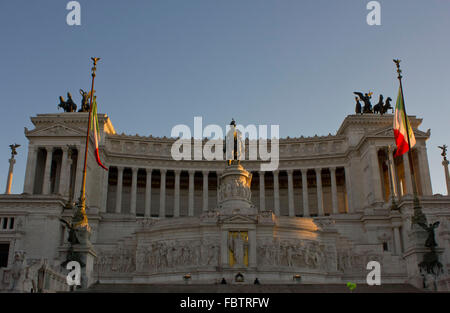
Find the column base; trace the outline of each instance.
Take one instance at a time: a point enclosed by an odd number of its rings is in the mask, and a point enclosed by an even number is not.
[[[81,275],[80,280],[81,286],[77,287],[79,288],[86,289],[96,282],[93,274],[94,268],[94,261],[97,256],[95,251],[89,239],[91,233],[83,229],[79,229],[77,232],[77,237],[80,243],[71,245],[67,247],[64,252],[65,260],[62,264],[64,266],[64,270],[68,271],[65,267],[68,262],[72,261],[76,261],[80,263]]]

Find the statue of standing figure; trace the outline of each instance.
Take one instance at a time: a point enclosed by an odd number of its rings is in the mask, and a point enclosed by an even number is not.
[[[226,144],[224,148],[224,152],[226,152],[226,158],[228,165],[239,164],[242,157],[245,152],[245,146],[242,138],[242,134],[236,127],[236,123],[233,118],[230,124],[230,129],[226,136]]]
[[[356,104],[355,111],[356,114],[362,114],[362,106],[359,100],[361,100],[357,97],[355,97]]]
[[[443,156],[443,160],[446,161],[447,161],[447,150],[448,146],[446,145],[442,145],[444,146],[438,146],[438,148],[442,150],[441,156]]]
[[[240,230],[239,232],[237,232],[236,236],[231,236],[230,240],[229,241],[229,248],[233,254],[234,260],[235,260],[235,264],[239,266],[243,266],[244,264],[244,260],[245,250],[247,243],[242,237]]]
[[[427,232],[428,236],[425,243],[425,246],[431,248],[433,251],[437,244],[435,238],[435,232],[434,230],[439,226],[440,222],[438,221],[432,224],[430,222],[429,226],[423,223],[419,223],[419,227],[420,226]]]
[[[11,150],[11,158],[14,159],[14,156],[18,154],[17,153],[16,149],[21,146],[21,145],[14,143],[16,144],[13,144],[9,146]]]
[[[77,112],[89,112],[90,109],[89,100],[90,93],[87,92],[81,89],[79,90],[80,94],[82,97],[82,101],[80,110]]]

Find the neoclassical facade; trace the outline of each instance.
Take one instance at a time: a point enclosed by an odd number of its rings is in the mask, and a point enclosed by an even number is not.
[[[347,115],[335,135],[279,139],[279,168],[274,171],[260,171],[261,160],[248,160],[249,142],[245,142],[247,157],[239,166],[230,166],[224,161],[190,160],[175,161],[171,155],[171,148],[176,139],[117,134],[107,114],[98,115],[101,131],[100,156],[108,171],[99,167],[90,148],[88,158],[87,191],[88,218],[92,229],[91,240],[95,256],[91,281],[103,284],[129,283],[144,284],[219,283],[222,279],[236,283],[253,283],[255,279],[268,284],[365,282],[368,271],[366,267],[369,260],[381,263],[381,284],[410,284],[420,288],[449,290],[450,240],[450,196],[433,195],[426,146],[430,133],[419,130],[421,119],[410,116],[417,142],[412,152],[416,183],[421,206],[429,222],[440,221],[440,226],[436,229],[437,251],[444,270],[435,277],[421,273],[417,266],[428,249],[417,241],[411,222],[413,211],[413,177],[410,172],[408,154],[394,159],[392,148],[394,144],[391,115]],[[64,113],[60,114],[39,114],[31,119],[35,129],[24,131],[29,143],[23,194],[0,196],[0,240],[3,256],[0,289],[25,290],[34,283],[42,290],[67,290],[64,280],[67,272],[61,265],[67,252],[67,233],[58,219],[71,217],[73,212],[66,204],[79,198],[82,176],[87,118],[88,113]],[[392,210],[394,202],[398,209]]]

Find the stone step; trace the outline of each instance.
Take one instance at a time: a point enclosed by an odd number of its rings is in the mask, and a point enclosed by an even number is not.
[[[224,285],[218,284],[213,285],[199,284],[180,285],[150,284],[95,284],[86,290],[80,290],[77,292],[104,293],[113,293],[117,292],[122,293],[349,293],[349,290],[345,284],[297,284],[283,285],[279,284],[265,285],[246,285],[228,284]],[[369,286],[365,284],[357,285],[357,287],[352,293],[414,293],[423,291],[408,284],[387,284],[379,286]]]

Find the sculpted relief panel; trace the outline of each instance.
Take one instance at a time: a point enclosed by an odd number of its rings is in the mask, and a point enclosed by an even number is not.
[[[203,240],[204,241],[180,240],[153,241],[150,245],[140,246],[136,253],[137,263],[137,272],[163,272],[167,270],[174,269],[181,267],[191,266],[195,267],[206,266],[218,266],[219,256],[219,246],[216,242]]]
[[[161,273],[175,271],[184,271],[188,268],[216,267],[220,265],[220,241],[209,238],[201,240],[184,240],[180,239],[164,240],[128,245],[121,244],[113,249],[98,252],[98,256],[95,262],[94,270],[99,274],[105,274],[112,275],[116,274],[149,273]],[[357,253],[352,247],[342,247],[336,250],[334,244],[308,240],[271,238],[257,239],[256,259],[258,267],[262,270],[273,267],[279,267],[315,270],[326,272],[358,272],[365,271],[366,266],[369,261],[382,261],[383,256],[375,253]],[[231,236],[227,241],[230,265],[248,266],[248,240],[239,241],[237,235],[232,237],[239,232],[230,232]],[[241,232],[242,238],[246,239],[246,232]]]
[[[245,199],[249,201],[251,200],[251,191],[249,185],[244,182],[241,180],[234,180],[222,184],[219,188],[219,197],[218,202],[220,202],[226,199],[235,198],[237,198],[236,197]]]
[[[220,248],[217,241],[207,240],[200,241],[188,240],[165,240],[161,241],[157,241],[144,245],[140,245],[135,249],[124,249],[101,252],[96,261],[96,271],[103,273],[127,273],[140,272],[155,273],[175,270],[179,268],[209,266],[218,266]]]
[[[135,270],[135,260],[134,249],[130,248],[121,248],[117,249],[113,249],[112,251],[98,251],[97,257],[95,261],[94,267],[94,271],[98,273],[133,273]]]
[[[374,253],[368,254],[367,253],[361,254],[356,253],[352,248],[348,248],[337,251],[337,270],[344,272],[351,272],[355,271],[360,272],[365,272],[368,261],[376,261],[382,263],[383,256]]]
[[[305,268],[325,270],[326,271],[336,271],[336,254],[333,247],[319,242],[300,240],[280,240],[276,238],[271,239],[258,240],[257,256],[259,266],[281,266]]]

